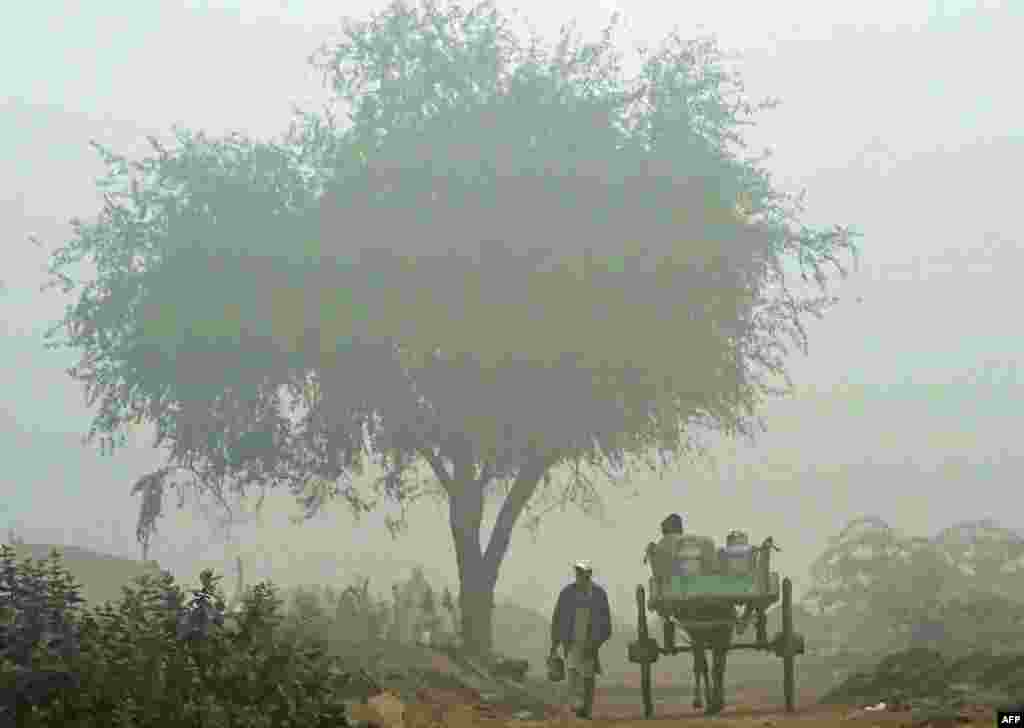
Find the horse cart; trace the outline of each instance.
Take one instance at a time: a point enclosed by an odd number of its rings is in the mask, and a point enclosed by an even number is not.
[[[700,574],[679,574],[680,569],[662,563],[660,571],[651,544],[648,549],[652,572],[648,593],[642,585],[637,586],[638,640],[628,645],[628,660],[640,666],[642,695],[645,719],[653,716],[652,665],[662,656],[692,652],[695,683],[693,708],[705,707],[707,715],[718,714],[724,706],[724,681],[727,653],[732,650],[757,650],[769,652],[782,659],[785,705],[788,712],[795,710],[795,656],[804,653],[804,637],[793,630],[792,585],[790,578],[781,579],[770,568],[770,553],[779,550],[769,537],[758,547],[747,546],[749,559],[734,570],[727,565],[713,567]],[[781,595],[781,631],[768,639],[766,610],[780,600]],[[664,630],[663,645],[649,635],[648,622],[649,610],[662,618]],[[733,636],[743,634],[752,621],[754,629],[753,641],[734,641]],[[711,679],[705,657],[706,649],[712,653]],[[717,557],[722,564],[725,549],[721,549]]]

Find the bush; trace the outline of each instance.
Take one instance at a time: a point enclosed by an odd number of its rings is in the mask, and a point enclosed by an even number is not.
[[[322,642],[284,624],[274,586],[260,583],[245,595],[238,614],[226,620],[224,601],[211,571],[202,572],[199,587],[188,601],[169,573],[136,578],[137,588],[125,587],[120,603],[82,611],[78,588],[60,567],[57,552],[39,566],[28,560],[15,566],[11,548],[2,546],[0,556],[0,724],[16,720],[19,727],[74,726],[84,728],[166,728],[180,726],[270,728],[299,725],[323,728],[347,725],[343,705],[333,692],[340,677]]]
[[[912,648],[887,656],[870,669],[852,675],[822,698],[823,703],[864,703],[882,700],[898,703],[939,705],[945,703],[954,707],[959,703],[990,704],[994,705],[1018,702],[1024,697],[1020,690],[1024,682],[1024,655],[997,655],[980,651],[961,657],[952,657],[926,648]]]

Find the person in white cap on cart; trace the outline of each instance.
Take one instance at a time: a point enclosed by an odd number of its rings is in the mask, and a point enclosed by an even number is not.
[[[576,698],[582,681],[583,695],[582,705],[576,710],[577,717],[589,719],[592,712],[596,674],[601,674],[598,650],[611,637],[611,622],[609,602],[606,591],[592,581],[592,566],[584,560],[574,563],[575,581],[562,589],[557,601],[552,621],[552,634],[551,657],[557,656],[559,645],[564,648],[567,666],[567,705]]]

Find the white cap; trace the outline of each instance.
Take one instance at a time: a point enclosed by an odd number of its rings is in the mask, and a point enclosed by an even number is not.
[[[584,560],[580,560],[575,562],[574,567],[575,569],[587,572],[592,572],[592,567],[589,561]]]

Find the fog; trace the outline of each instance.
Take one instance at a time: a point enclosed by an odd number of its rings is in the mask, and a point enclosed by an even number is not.
[[[1016,86],[1024,15],[1021,4],[946,2],[777,3],[699,2],[522,2],[515,6],[548,37],[574,15],[584,32],[593,32],[611,11],[626,16],[622,41],[657,40],[675,23],[684,36],[710,31],[736,52],[751,95],[781,97],[783,104],[750,133],[754,145],[774,148],[772,167],[788,189],[807,188],[809,221],[849,221],[864,231],[862,265],[837,291],[843,300],[824,320],[810,325],[810,356],[792,359],[796,396],[765,406],[767,432],[755,443],[719,442],[712,462],[683,465],[663,480],[638,472],[628,487],[607,490],[603,520],[570,511],[548,514],[536,536],[518,529],[498,582],[498,596],[548,611],[575,558],[589,558],[622,620],[632,618],[631,589],[647,576],[641,553],[668,511],[685,513],[691,529],[721,540],[730,528],[745,528],[756,541],[771,534],[782,548],[775,564],[802,589],[810,564],[845,521],[863,513],[873,513],[911,533],[929,535],[958,520],[992,517],[1009,527],[1022,528],[1021,384],[1017,371],[1024,349],[1018,320],[1021,249],[1018,172],[1024,165],[1024,106]],[[70,544],[137,556],[134,531],[139,502],[128,495],[132,480],[161,462],[141,427],[130,447],[110,458],[80,446],[91,417],[79,388],[64,372],[74,357],[42,349],[42,331],[62,314],[59,295],[39,293],[47,252],[66,241],[69,217],[94,217],[101,202],[92,183],[103,167],[87,141],[95,138],[121,152],[143,151],[146,133],[167,136],[172,123],[217,134],[234,128],[264,138],[284,131],[292,103],[316,105],[327,98],[304,58],[332,35],[338,13],[362,17],[378,3],[268,2],[175,4],[148,0],[123,5],[34,2],[10,10],[0,57],[0,229],[3,233],[0,446],[5,463],[0,518],[29,541]],[[262,522],[239,528],[228,546],[211,533],[208,523],[169,499],[150,556],[186,580],[208,565],[224,572],[236,547],[245,558],[247,581],[348,584],[356,575],[367,575],[381,592],[417,562],[436,580],[457,584],[446,508],[428,501],[413,508],[408,532],[392,540],[378,512],[355,522],[340,503],[302,526],[288,522],[299,508],[287,493],[275,493],[264,505]],[[43,250],[24,241],[30,233],[42,237]]]

